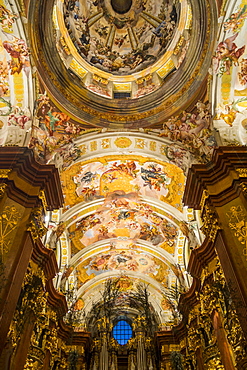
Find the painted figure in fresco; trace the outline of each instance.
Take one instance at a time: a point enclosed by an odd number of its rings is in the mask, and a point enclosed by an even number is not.
[[[164,238],[160,233],[157,228],[158,227],[153,227],[146,223],[145,223],[141,225],[141,229],[139,238],[144,240],[151,241],[151,242],[153,245],[157,245],[164,241]]]
[[[148,170],[142,167],[141,170],[141,177],[144,181],[144,186],[148,186],[151,190],[153,186],[155,190],[160,190],[162,185],[164,186],[165,185],[170,182],[170,179],[165,172],[161,173],[161,168],[152,164],[148,166]]]
[[[98,230],[98,235],[97,239],[98,241],[106,239],[115,238],[118,236],[113,232],[110,232],[108,228],[106,226],[102,225]]]
[[[184,171],[186,171],[188,167],[189,160],[187,151],[186,150],[175,145],[168,145],[164,147],[164,152],[169,160],[173,163],[179,167]]]
[[[12,25],[16,20],[19,17],[16,15],[11,13],[7,8],[2,5],[0,5],[0,24],[1,24],[3,28],[7,27],[7,29],[11,30]]]
[[[215,71],[219,73],[220,74],[226,73],[227,74],[231,74],[230,69],[233,65],[237,66],[238,64],[238,60],[243,54],[245,50],[245,45],[239,48],[237,46],[234,42],[237,36],[238,36],[238,32],[232,36],[226,39],[222,42],[220,42],[216,50],[216,54],[214,58],[215,65],[214,67]]]
[[[52,112],[50,109],[45,116],[43,122],[47,129],[48,129],[50,137],[51,136],[53,136],[54,131],[57,131],[62,130],[63,133],[66,132],[66,128],[68,127],[68,122],[70,118],[67,114],[60,112]]]
[[[0,97],[3,98],[4,96],[8,96],[9,94],[9,87],[7,83],[8,82],[2,81],[0,81]]]
[[[105,96],[110,98],[111,96],[111,94],[107,91],[109,90],[105,89],[99,85],[97,85],[94,83],[95,84],[90,84],[86,85],[89,90],[98,94],[101,95]]]
[[[54,163],[55,159],[59,162],[59,166],[64,168],[68,166],[81,155],[81,151],[74,143],[73,139],[79,135],[81,131],[81,128],[70,121],[70,117],[65,113],[56,111],[56,108],[52,106],[48,96],[46,94],[40,94],[36,103],[35,114],[36,125],[32,128],[32,137],[30,141],[30,148],[33,148],[37,160],[42,163]]]
[[[92,228],[96,225],[101,223],[101,222],[100,218],[95,215],[91,215],[85,218],[84,218],[76,224],[76,230],[79,230],[83,232],[87,230],[88,228]]]
[[[0,73],[1,79],[6,80],[8,77],[8,65],[6,61],[7,60],[2,60],[4,61],[0,61]]]
[[[226,31],[239,32],[241,28],[242,27],[247,14],[247,6],[246,4],[242,7],[240,7],[238,11],[234,13],[232,13],[230,17],[224,22],[224,30]]]
[[[25,128],[26,129],[30,127],[31,127],[31,116],[30,111],[26,109],[26,110],[19,108],[21,107],[15,106],[17,107],[14,107],[12,112],[8,117],[8,126],[14,125],[12,126],[18,126],[23,129]],[[29,122],[29,126],[28,124]]]
[[[110,7],[106,5],[105,1],[97,0],[88,0],[84,3],[84,7],[79,1],[64,1],[64,19],[65,25],[80,55],[90,63],[95,65],[99,68],[108,71],[124,74],[134,70],[139,70],[145,67],[155,60],[163,53],[167,44],[171,38],[174,30],[177,19],[177,14],[175,6],[173,6],[174,1],[170,1],[169,4],[164,0],[158,5],[153,2],[149,2],[147,11],[149,11],[161,19],[161,23],[152,32],[152,25],[139,16],[146,7],[146,1],[134,1],[130,12],[123,17],[119,17]],[[130,46],[128,28],[133,28],[138,40],[136,47]],[[110,30],[109,24],[114,25],[116,30],[111,46],[106,43]],[[88,19],[95,13],[103,13],[103,17],[89,27]],[[98,88],[97,93],[107,96],[108,95]],[[62,46],[61,51],[66,53],[66,47]]]
[[[51,234],[48,241],[47,246],[51,249],[55,250],[57,245],[57,243],[60,237],[63,233],[65,229],[66,226],[65,226],[64,222],[60,222],[57,226],[53,227]]]
[[[175,22],[172,20],[168,21],[168,20],[161,22],[158,27],[157,27],[152,31],[155,36],[159,38],[159,41],[162,49],[166,44],[168,39],[170,39],[175,27]]]
[[[211,127],[212,117],[209,111],[210,107],[208,103],[203,103],[199,101],[196,105],[196,113],[188,113],[184,111],[181,116],[171,117],[168,121],[163,124],[163,130],[159,136],[164,136],[173,141],[180,141],[183,145],[184,149],[186,149],[201,159],[205,158],[206,160],[210,158],[210,154],[213,149],[214,143],[210,144],[211,136],[212,136]]]
[[[166,21],[162,21],[152,32],[156,35],[154,36],[161,37],[162,37],[165,29]]]
[[[148,94],[152,92],[156,89],[157,85],[153,83],[151,83],[145,86],[143,86],[139,88],[138,89],[135,94],[134,97],[137,98],[141,97]]]
[[[83,182],[87,183],[91,183],[93,179],[95,179],[97,175],[95,174],[97,173],[92,173],[91,171],[87,171],[81,178],[80,181]]]
[[[42,117],[46,115],[51,109],[51,103],[49,98],[46,94],[40,94],[39,93],[38,98],[35,104],[36,104],[35,111],[36,109],[36,115],[38,119],[42,119]]]
[[[242,86],[243,84],[243,86],[247,84],[247,58],[243,58],[240,62],[240,72],[238,74],[239,81]]]
[[[125,172],[125,173],[130,175],[134,177],[136,177],[136,175],[138,171],[136,171],[136,165],[134,161],[128,161],[125,163],[117,164],[117,162],[114,162],[112,166],[112,170],[113,169],[120,171],[118,170]]]
[[[149,207],[138,202],[138,197],[128,199],[128,194],[126,194],[125,198],[110,199],[110,196],[105,200],[104,204],[97,212],[97,214],[88,216],[76,223],[75,237],[80,240],[83,245],[87,245],[101,240],[118,237],[118,230],[121,230],[121,235],[133,240],[140,239],[146,240],[155,245],[165,242],[171,247],[173,247],[178,234],[176,226],[169,221],[160,217]]]
[[[9,40],[7,41],[3,41],[3,46],[5,49],[10,55],[12,59],[8,62],[11,73],[12,74],[16,73],[20,73],[22,69],[23,69],[26,75],[28,76],[30,71],[30,67],[29,52],[25,41],[21,39],[16,38],[15,36],[9,35],[8,36]]]
[[[92,258],[88,266],[86,266],[87,272],[89,275],[93,269],[98,272],[103,272],[108,270],[112,270],[137,271],[148,274],[156,272],[157,267],[155,263],[151,257],[143,253],[139,253],[134,250],[113,250],[108,253],[98,255]]]
[[[5,58],[3,59],[5,60],[0,61],[0,98],[2,98],[6,96],[9,96],[9,66]],[[11,103],[9,106],[10,111],[12,110]]]

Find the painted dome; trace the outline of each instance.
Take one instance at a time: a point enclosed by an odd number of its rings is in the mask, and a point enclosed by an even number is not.
[[[128,75],[142,70],[154,64],[163,55],[174,36],[177,23],[184,28],[186,25],[184,21],[179,23],[179,15],[182,5],[178,2],[173,1],[170,4],[165,1],[157,2],[153,0],[144,0],[146,1],[134,0],[125,1],[119,0],[97,0],[95,1],[83,0],[73,2],[69,1],[63,8],[64,14],[64,23],[70,38],[77,50],[78,54],[90,64],[95,66],[101,70],[117,75]],[[186,1],[182,13],[183,18],[189,17],[186,10],[188,6]]]
[[[34,24],[35,41],[32,46],[34,59],[37,60],[40,76],[49,93],[61,106],[66,107],[68,115],[80,124],[114,128],[136,128],[156,125],[161,126],[166,119],[184,109],[197,100],[202,98],[206,88],[206,76],[212,53],[212,44],[210,40],[214,37],[216,22],[214,6],[208,6],[206,0],[198,8],[196,0],[165,0],[158,2],[154,0],[131,0],[127,1],[117,0],[54,0],[49,2],[42,0],[37,7],[30,7],[30,15],[35,17],[39,10],[45,20],[38,28]],[[125,115],[120,114],[124,111]]]

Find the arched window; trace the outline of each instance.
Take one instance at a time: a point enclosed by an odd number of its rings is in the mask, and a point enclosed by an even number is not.
[[[132,329],[130,325],[124,320],[119,320],[113,329],[113,336],[117,341],[120,345],[125,345],[132,336]]]

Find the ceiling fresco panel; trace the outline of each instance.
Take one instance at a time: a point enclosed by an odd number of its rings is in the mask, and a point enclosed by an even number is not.
[[[183,206],[181,202],[184,187],[185,177],[182,170],[176,166],[172,164],[135,156],[135,160],[131,160],[131,156],[121,160],[121,156],[117,156],[114,160],[109,160],[112,158],[101,159],[101,162],[94,161],[84,165],[78,163],[72,166],[62,174],[62,178],[65,198],[65,207],[71,207],[77,203],[83,201],[88,201],[106,196],[117,191],[122,191],[126,193],[136,193],[140,196],[147,196],[168,203],[181,211]]]

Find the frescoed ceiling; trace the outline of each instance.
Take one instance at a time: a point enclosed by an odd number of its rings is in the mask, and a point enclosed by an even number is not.
[[[149,134],[131,133],[123,133],[112,133],[106,138],[105,133],[89,133],[75,139],[79,148],[86,145],[83,154],[73,163],[62,168],[61,178],[64,195],[64,208],[60,214],[61,242],[61,269],[63,273],[60,282],[61,289],[76,284],[78,291],[78,297],[89,311],[92,301],[105,280],[111,277],[122,276],[133,285],[133,273],[135,282],[142,281],[149,285],[153,295],[153,304],[161,307],[161,303],[164,299],[162,291],[169,288],[178,282],[185,290],[189,282],[185,273],[185,266],[190,247],[194,247],[201,242],[195,212],[183,208],[182,199],[186,177],[187,164],[192,160],[192,156],[182,156],[178,150],[177,159],[164,149],[168,144],[163,137],[152,138],[151,152],[147,155],[146,147],[149,138]],[[161,321],[168,320],[172,315],[168,308],[160,309]],[[55,233],[54,229],[46,243],[51,247]],[[87,285],[87,293],[83,290]]]
[[[0,144],[26,146],[33,150],[36,161],[42,164],[54,164],[59,171],[64,197],[64,208],[46,215],[48,233],[44,241],[45,246],[55,251],[60,271],[54,285],[63,292],[73,289],[81,305],[89,312],[93,303],[98,301],[106,279],[118,277],[124,293],[135,289],[139,281],[147,284],[152,302],[161,323],[170,321],[172,316],[171,308],[164,298],[164,292],[177,286],[183,291],[189,288],[190,282],[186,269],[190,251],[202,243],[204,237],[200,227],[200,213],[184,206],[183,195],[188,170],[192,164],[209,162],[215,147],[222,145],[246,145],[247,135],[247,48],[247,0],[227,1],[221,6],[212,0],[164,0],[159,2],[152,0],[76,0],[29,1],[29,11],[21,18],[16,16],[17,10],[15,3],[0,0],[0,37]],[[29,26],[23,27],[22,20],[29,20]]]

